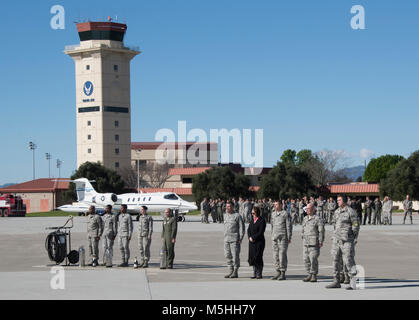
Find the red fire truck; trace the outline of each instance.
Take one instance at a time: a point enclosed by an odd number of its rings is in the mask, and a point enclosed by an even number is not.
[[[16,196],[8,194],[1,194],[0,197],[0,216],[3,217],[10,217],[8,216],[16,217],[24,217],[26,214],[26,206],[23,202],[22,198],[20,196]]]

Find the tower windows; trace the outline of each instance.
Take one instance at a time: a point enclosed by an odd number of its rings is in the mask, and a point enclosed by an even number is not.
[[[87,126],[91,126],[91,121],[87,121]]]
[[[115,127],[119,127],[119,121],[116,120],[114,123]]]
[[[87,138],[89,140],[91,140],[91,135],[89,134]]]
[[[90,154],[91,154],[92,151],[90,147],[88,150],[89,155]]]
[[[117,72],[118,72],[118,65],[114,65],[114,71]]]
[[[115,154],[119,155],[119,148],[116,148],[115,150]]]
[[[115,168],[119,168],[119,162],[115,162]]]
[[[90,70],[90,65],[86,65],[86,70]]]
[[[119,136],[117,133],[115,136],[115,141],[119,141]]]

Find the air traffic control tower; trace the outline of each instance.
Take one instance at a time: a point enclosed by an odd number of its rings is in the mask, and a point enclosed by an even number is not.
[[[78,23],[77,28],[81,44],[66,47],[64,52],[75,61],[76,93],[77,150],[77,168],[86,161],[95,162],[99,161],[106,167],[118,171],[123,168],[131,166],[131,115],[130,92],[130,62],[140,51],[136,48],[125,47],[123,41],[127,26],[123,24],[110,22],[94,22]]]

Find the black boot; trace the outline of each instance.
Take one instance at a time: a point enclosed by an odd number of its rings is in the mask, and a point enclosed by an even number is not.
[[[257,275],[257,270],[256,266],[253,266],[253,277],[252,275],[251,279],[256,279]]]
[[[259,279],[263,279],[262,273],[263,271],[263,266],[259,266],[257,272],[257,277],[255,278]]]
[[[273,277],[270,279],[274,280],[278,280],[281,275],[281,271],[277,271],[277,274]]]

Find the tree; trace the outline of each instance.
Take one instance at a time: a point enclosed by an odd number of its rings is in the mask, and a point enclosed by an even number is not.
[[[169,170],[171,166],[167,163],[163,164],[154,163],[151,163],[147,164],[147,174],[149,178],[149,182],[152,188],[162,188],[166,182],[169,178]]]
[[[394,168],[387,172],[386,177],[381,180],[380,187],[380,192],[381,196],[389,195],[394,200],[399,201],[404,200],[408,193],[412,199],[419,199],[419,150],[411,154],[411,156],[407,159],[402,159]]]
[[[373,182],[379,182],[386,177],[388,172],[394,168],[400,161],[404,159],[401,155],[385,155],[380,157],[372,159],[369,163],[364,173],[364,181]]]
[[[80,178],[86,178],[89,180],[95,180],[94,186],[96,191],[100,193],[113,193],[120,194],[124,192],[125,185],[124,181],[120,175],[116,171],[109,169],[105,167],[99,162],[95,163],[89,162],[84,162],[78,169],[71,177],[71,181]],[[75,187],[75,183],[70,183],[69,189],[63,194],[63,198],[67,200],[76,200],[77,198]]]
[[[240,173],[235,173],[230,167],[224,166],[226,167],[218,167],[212,168],[194,177],[193,178],[193,183],[192,192],[197,202],[201,202],[204,197],[215,199],[219,198],[224,199],[234,198],[240,196],[245,197],[249,196],[250,178]]]
[[[259,196],[265,198],[282,199],[290,197],[294,198],[306,195],[310,195],[315,193],[315,187],[308,172],[307,172],[299,167],[289,163],[278,162],[277,164],[267,175],[263,176],[260,185]]]
[[[302,150],[298,157],[297,162],[302,169],[309,173],[314,184],[318,186],[323,186],[330,182],[334,182],[346,180],[350,180],[343,174],[343,171],[346,166],[346,157],[344,152],[340,150],[332,151],[326,149],[312,154],[310,150]]]
[[[303,149],[298,152],[296,156],[296,165],[301,166],[302,166],[309,162],[313,157],[312,151],[308,149]]]
[[[295,164],[296,162],[296,156],[297,154],[295,150],[288,149],[286,150],[285,150],[280,158],[283,163]]]
[[[147,166],[145,165],[140,165],[137,171],[137,168],[127,167],[121,169],[121,175],[125,183],[125,186],[130,189],[137,189],[138,185],[138,179],[139,181],[139,187],[142,188],[149,187],[149,185],[147,181]]]

